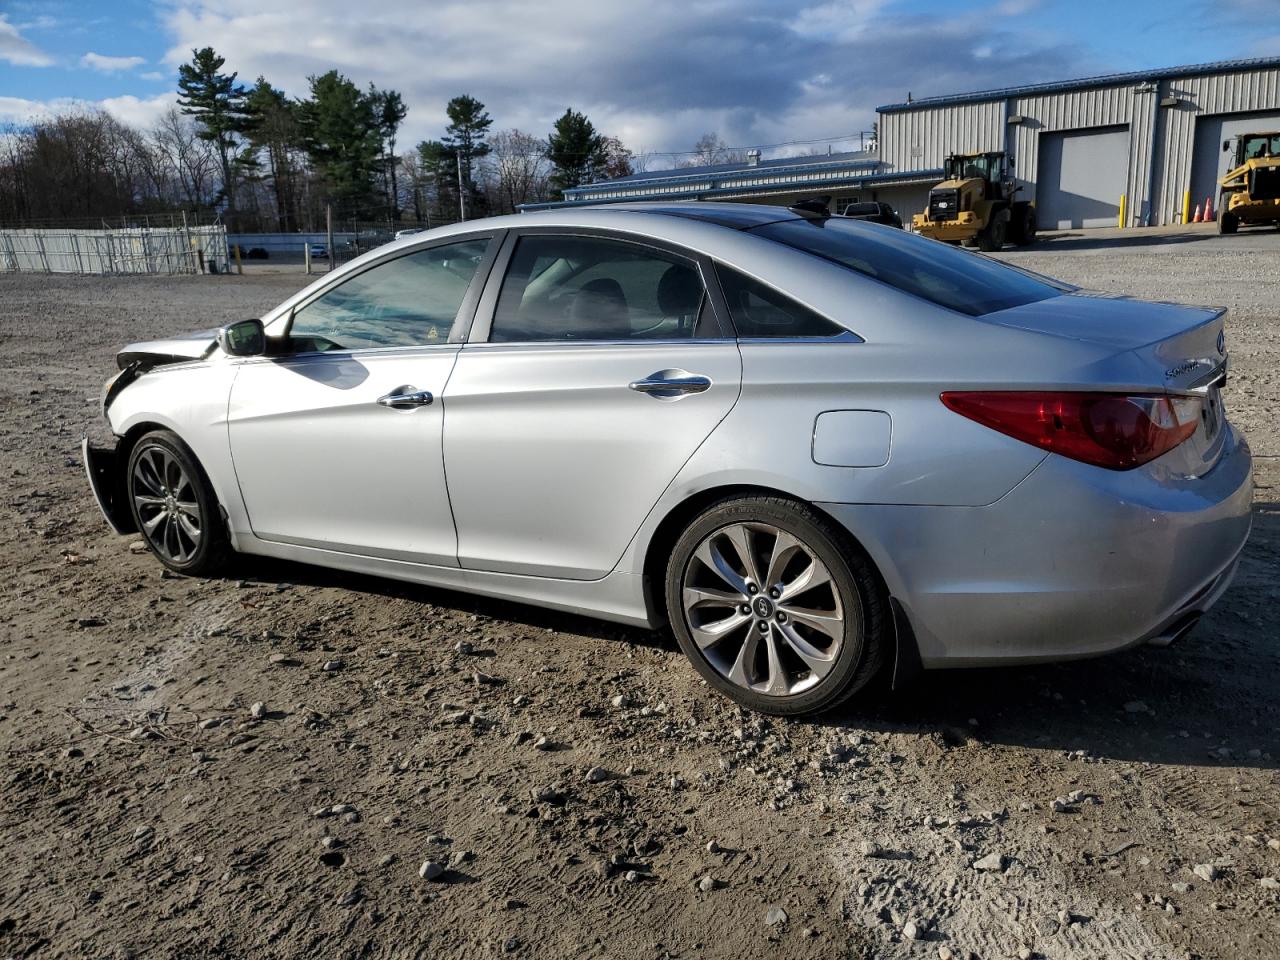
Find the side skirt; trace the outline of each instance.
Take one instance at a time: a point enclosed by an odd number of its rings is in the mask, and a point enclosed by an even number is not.
[[[311,547],[265,541],[242,533],[234,539],[238,551],[357,573],[411,582],[548,608],[647,629],[657,629],[647,608],[642,576],[615,571],[600,580],[584,581],[535,577],[423,564],[371,557]]]

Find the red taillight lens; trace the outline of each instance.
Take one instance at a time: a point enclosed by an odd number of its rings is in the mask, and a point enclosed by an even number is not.
[[[1162,455],[1195,434],[1201,411],[1201,398],[1163,395],[1134,395],[1082,392],[944,392],[940,399],[949,409],[1007,435],[1073,459],[1114,470],[1132,469]]]

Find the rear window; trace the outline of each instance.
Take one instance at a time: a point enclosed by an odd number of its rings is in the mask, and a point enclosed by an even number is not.
[[[831,261],[931,302],[975,317],[1059,295],[1067,288],[997,261],[906,232],[848,219],[790,220],[753,228],[753,233]]]

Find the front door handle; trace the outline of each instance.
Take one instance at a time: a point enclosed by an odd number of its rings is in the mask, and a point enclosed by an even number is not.
[[[659,399],[676,399],[685,395],[705,392],[712,386],[711,378],[677,369],[669,369],[656,372],[644,378],[630,382],[628,386],[633,391],[644,393]]]
[[[429,391],[418,391],[411,387],[402,387],[377,399],[378,404],[395,409],[411,409],[432,404],[434,397]]]

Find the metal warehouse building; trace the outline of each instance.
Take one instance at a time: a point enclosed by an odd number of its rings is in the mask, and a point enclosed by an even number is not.
[[[1041,230],[1110,226],[1142,226],[1182,223],[1186,213],[1211,195],[1217,207],[1217,181],[1227,170],[1223,141],[1245,130],[1280,130],[1280,57],[1167,68],[929,98],[879,107],[877,152],[772,160],[654,172],[583,186],[566,192],[567,203],[601,203],[646,199],[726,199],[787,204],[805,197],[831,195],[836,209],[853,200],[882,200],[892,204],[905,219],[924,208],[929,186],[941,178],[943,160],[948,154],[1003,150],[1013,159],[1022,197],[1036,200]]]

